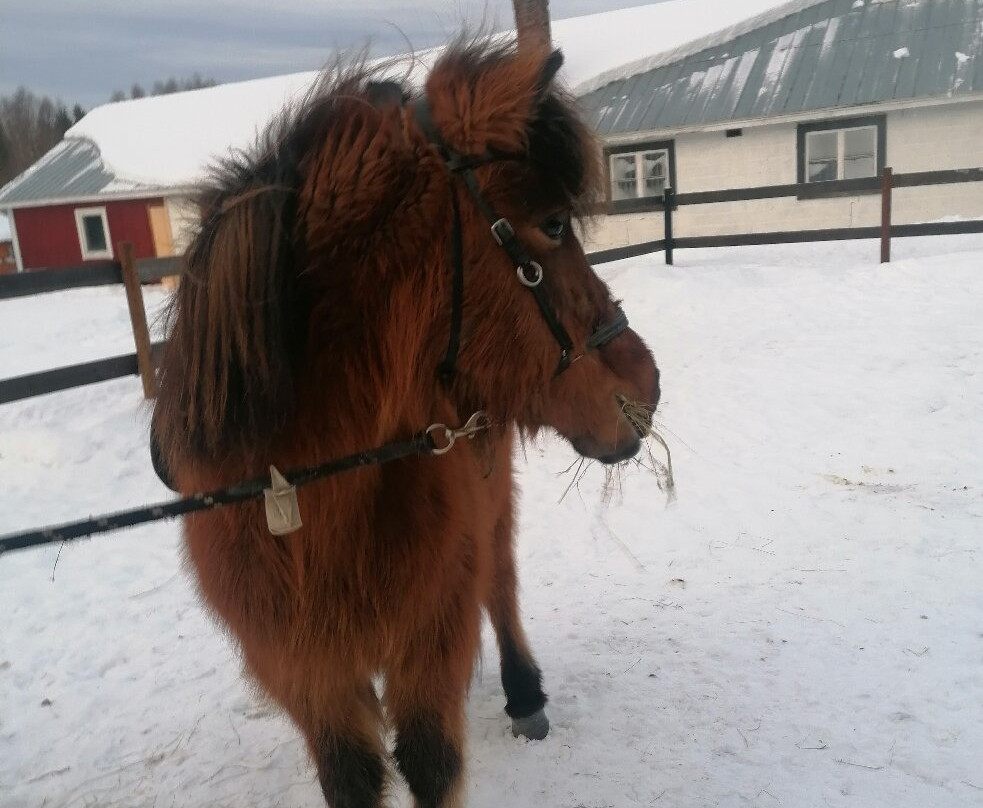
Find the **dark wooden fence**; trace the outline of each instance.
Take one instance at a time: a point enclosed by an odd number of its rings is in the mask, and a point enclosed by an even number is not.
[[[181,272],[181,258],[175,257],[136,260],[131,243],[123,242],[117,245],[118,262],[91,263],[80,267],[32,272],[0,276],[0,300],[30,295],[97,286],[122,284],[125,288],[136,352],[61,368],[0,380],[0,404],[131,375],[140,375],[145,397],[152,398],[156,393],[155,358],[163,343],[151,343],[140,284],[154,282]]]
[[[663,211],[665,218],[665,238],[647,243],[651,251],[664,251],[667,264],[673,264],[673,249],[745,246],[859,239],[881,239],[881,262],[889,262],[891,239],[901,237],[983,233],[983,220],[899,225],[892,223],[892,197],[894,188],[901,188],[983,182],[983,168],[974,168],[902,174],[894,174],[891,168],[885,168],[881,177],[866,178],[831,182],[763,186],[752,188],[675,194],[672,188],[666,189],[662,200],[654,205],[654,209]],[[879,191],[883,202],[880,226],[839,228],[710,236],[675,237],[673,233],[673,214],[682,206],[793,197],[804,200],[854,195]],[[621,257],[619,249],[604,251],[603,256],[614,255]],[[647,210],[653,209],[650,201]]]
[[[653,209],[663,211],[665,227],[662,239],[590,253],[588,257],[594,265],[664,251],[666,263],[672,265],[676,249],[761,245],[857,239],[881,239],[881,262],[890,261],[891,239],[899,237],[983,233],[983,221],[970,221],[899,225],[891,223],[893,189],[983,181],[983,168],[895,174],[887,167],[881,177],[819,183],[796,184],[675,194],[670,187]],[[125,284],[137,352],[0,381],[0,404],[129,375],[141,375],[145,397],[152,398],[156,392],[155,358],[163,343],[150,342],[140,285],[181,273],[180,257],[135,260],[129,243],[118,244],[119,262],[91,263],[81,267],[0,276],[0,300],[23,296],[85,287]],[[881,226],[788,231],[717,236],[675,237],[673,217],[680,206],[792,197],[803,199],[825,198],[832,193],[846,195],[879,191],[882,197]],[[652,202],[646,199],[646,210],[653,210]],[[630,205],[614,212],[631,212]]]

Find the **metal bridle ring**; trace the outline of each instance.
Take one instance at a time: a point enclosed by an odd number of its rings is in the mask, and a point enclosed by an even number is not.
[[[544,276],[544,272],[542,266],[537,262],[531,260],[523,264],[517,266],[516,270],[519,281],[525,286],[531,288],[537,287],[542,281]],[[531,278],[526,275],[526,270],[532,270],[533,274]]]
[[[424,431],[431,439],[434,443],[434,447],[431,451],[432,455],[439,456],[449,452],[453,447],[457,438],[455,431],[443,424],[433,424]],[[447,443],[443,446],[437,446],[434,437],[434,433],[442,433],[443,438]]]

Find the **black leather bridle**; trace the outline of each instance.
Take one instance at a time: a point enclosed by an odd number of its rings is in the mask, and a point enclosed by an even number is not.
[[[532,292],[543,318],[560,348],[560,357],[555,376],[567,370],[575,359],[573,342],[557,316],[541,284],[544,277],[544,268],[529,255],[508,219],[499,215],[483,195],[473,169],[496,161],[524,159],[521,155],[498,154],[462,155],[447,144],[434,123],[428,98],[414,100],[413,114],[416,122],[439,154],[453,177],[460,178],[478,209],[489,224],[494,241],[506,252],[516,268],[517,280]],[[447,353],[438,368],[438,376],[446,382],[455,375],[462,320],[463,280],[463,262],[462,230],[457,193],[452,192],[453,218],[451,260],[453,265],[452,320]],[[619,305],[614,318],[608,323],[598,327],[587,340],[586,350],[599,348],[610,342],[628,328],[628,318]]]

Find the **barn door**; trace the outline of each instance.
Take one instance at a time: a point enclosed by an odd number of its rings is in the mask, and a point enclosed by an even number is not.
[[[162,204],[148,205],[148,211],[156,257],[172,256],[174,252],[171,226],[166,207]]]

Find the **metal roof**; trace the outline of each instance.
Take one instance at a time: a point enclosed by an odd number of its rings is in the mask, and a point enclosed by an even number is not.
[[[822,0],[813,4],[791,3],[760,19],[760,26],[736,30],[736,36],[707,41],[702,49],[682,54],[677,60],[656,60],[601,77],[609,80],[602,86],[588,86],[579,99],[600,135],[607,136],[800,114],[814,110],[849,107],[931,97],[950,97],[983,92],[983,0]]]
[[[11,207],[20,207],[33,202],[47,202],[58,200],[88,199],[130,193],[143,190],[154,192],[153,187],[117,179],[104,164],[99,149],[92,141],[82,138],[65,138],[27,170],[0,189],[0,208]]]

